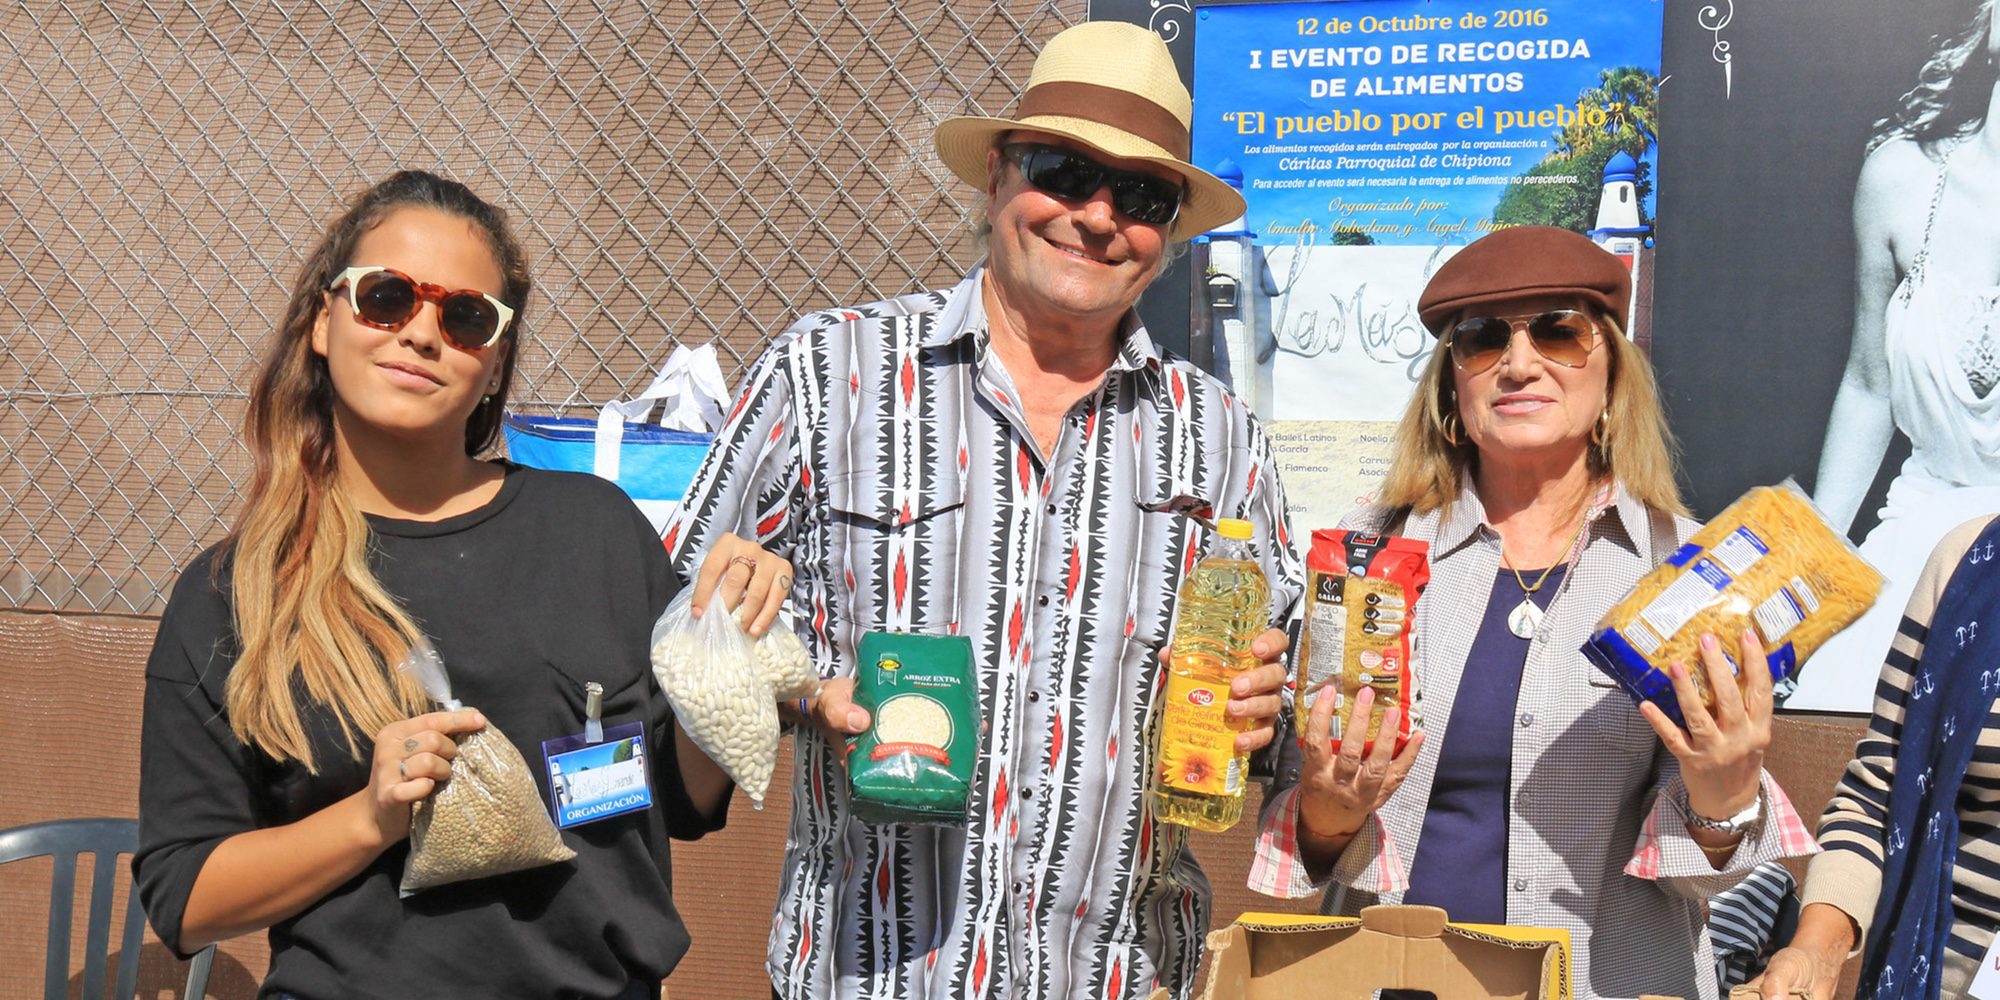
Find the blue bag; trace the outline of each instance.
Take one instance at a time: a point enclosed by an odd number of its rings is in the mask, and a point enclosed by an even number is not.
[[[510,458],[520,464],[541,469],[592,473],[615,483],[627,492],[662,534],[706,456],[729,399],[712,344],[693,349],[677,347],[647,389],[629,400],[606,403],[595,419],[507,414],[502,427]],[[660,426],[646,422],[657,406],[664,406]]]
[[[615,481],[661,526],[685,493],[715,436],[710,434],[671,430],[652,424],[625,422],[618,442]],[[597,421],[591,419],[510,414],[504,418],[503,429],[510,458],[521,465],[548,470],[594,473],[598,471]],[[655,511],[664,505],[664,515],[655,518]]]

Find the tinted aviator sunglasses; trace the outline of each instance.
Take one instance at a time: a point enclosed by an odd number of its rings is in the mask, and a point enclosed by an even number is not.
[[[1516,329],[1525,328],[1534,351],[1549,362],[1569,368],[1583,368],[1597,343],[1598,325],[1589,315],[1575,310],[1560,309],[1525,315],[1469,317],[1451,329],[1449,347],[1452,359],[1457,368],[1469,375],[1478,375],[1493,367],[1506,353]]]
[[[514,310],[491,295],[473,290],[449,290],[434,284],[419,282],[396,270],[381,266],[350,266],[329,286],[329,291],[345,286],[354,318],[365,326],[395,332],[410,322],[425,301],[437,305],[439,330],[454,346],[467,351],[483,350],[499,340],[516,314]]]
[[[1016,165],[1025,181],[1039,191],[1070,202],[1087,199],[1103,186],[1109,185],[1113,207],[1122,214],[1140,223],[1163,226],[1173,223],[1186,193],[1182,185],[1144,173],[1111,168],[1072,150],[1038,143],[1007,143],[1000,148],[1004,156]]]

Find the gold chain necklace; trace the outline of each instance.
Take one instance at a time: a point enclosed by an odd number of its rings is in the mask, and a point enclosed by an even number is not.
[[[1558,560],[1546,568],[1533,586],[1527,585],[1519,570],[1511,564],[1506,555],[1503,540],[1502,549],[1503,564],[1512,572],[1524,594],[1522,601],[1509,613],[1507,621],[1510,632],[1520,639],[1532,639],[1537,635],[1545,615],[1544,610],[1533,602],[1533,597],[1545,584],[1556,566],[1566,561],[1569,554],[1574,551],[1590,521],[1588,509],[1581,519],[1576,533]]]

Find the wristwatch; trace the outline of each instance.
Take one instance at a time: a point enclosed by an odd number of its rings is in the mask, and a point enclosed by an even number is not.
[[[1678,804],[1688,826],[1696,829],[1712,831],[1732,836],[1745,835],[1760,824],[1763,810],[1763,795],[1761,787],[1752,803],[1742,811],[1724,819],[1713,819],[1698,814],[1691,807],[1684,786],[1678,796]]]

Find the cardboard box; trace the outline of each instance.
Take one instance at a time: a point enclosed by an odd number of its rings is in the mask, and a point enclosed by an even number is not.
[[[1427,993],[1441,1000],[1570,1000],[1569,933],[1550,929],[1447,923],[1445,910],[1424,906],[1372,906],[1357,918],[1246,913],[1230,926],[1209,934],[1209,977],[1201,1000],[1373,1000],[1381,990],[1408,990],[1408,1000],[1421,1000]],[[1161,989],[1152,1000],[1164,1000],[1168,994]]]

